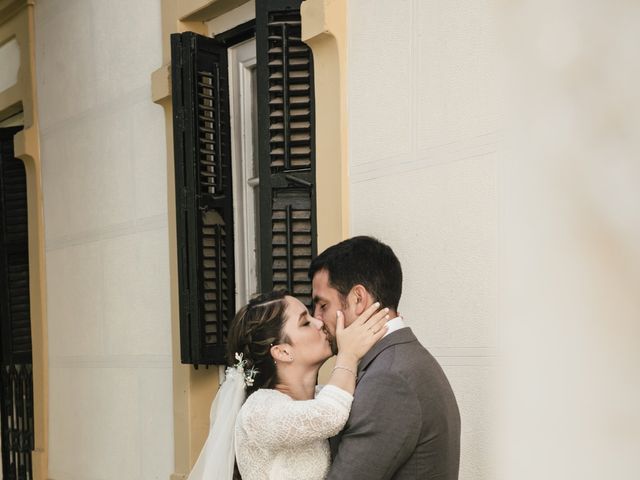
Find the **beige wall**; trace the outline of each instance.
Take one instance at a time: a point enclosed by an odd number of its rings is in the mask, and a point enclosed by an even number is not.
[[[150,74],[162,63],[160,0],[126,1],[81,0],[61,2],[41,0],[36,5],[36,56],[41,132],[48,295],[50,363],[50,443],[49,476],[56,480],[85,480],[89,478],[167,479],[173,470],[172,379],[165,135],[163,110],[151,101]]]
[[[637,1],[598,2],[522,0],[500,11],[502,43],[505,47],[509,85],[505,95],[509,111],[508,149],[502,171],[501,239],[504,244],[503,334],[509,361],[504,363],[502,400],[504,425],[500,459],[504,478],[531,479],[635,479],[640,471],[640,243],[640,97],[637,90],[640,83],[640,9]]]
[[[458,399],[462,417],[461,480],[491,480],[489,461],[489,395],[496,343],[498,238],[497,153],[500,143],[495,81],[496,33],[491,9],[484,2],[431,2],[419,0],[353,0],[349,2],[348,61],[350,235],[371,234],[392,245],[401,260],[405,276],[403,296],[399,309],[424,345],[436,356],[448,375]]]
[[[405,266],[406,278],[402,314],[444,366],[460,402],[463,422],[462,478],[568,479],[635,478],[639,469],[640,419],[637,406],[640,401],[640,302],[640,210],[637,193],[640,180],[638,65],[638,2],[521,1],[517,2],[431,2],[411,0],[393,2],[352,0],[349,5],[349,97],[351,234],[372,233],[395,246]],[[502,426],[496,460],[500,473],[494,471],[492,433],[496,425]],[[496,370],[501,389],[493,390]]]

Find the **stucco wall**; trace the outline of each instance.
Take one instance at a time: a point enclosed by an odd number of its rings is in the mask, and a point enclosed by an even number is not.
[[[499,142],[499,115],[496,109],[495,68],[495,30],[489,5],[483,2],[403,0],[353,0],[349,2],[348,60],[350,235],[371,234],[392,245],[401,260],[405,274],[404,291],[399,310],[425,346],[436,356],[448,375],[458,399],[462,417],[462,441],[461,480],[490,480],[489,398],[495,342],[498,246],[497,153]]]
[[[150,75],[162,62],[160,0],[102,0],[41,1],[36,4],[36,54],[38,98],[41,132],[48,296],[50,371],[50,477],[55,480],[126,479],[166,479],[173,471],[171,362],[165,135],[163,108],[151,102]]]
[[[640,182],[640,105],[639,86],[640,6],[637,1],[520,0],[500,12],[508,70],[509,139],[502,176],[501,237],[506,245],[504,268],[504,337],[508,362],[503,362],[503,428],[500,452],[502,478],[525,480],[541,479],[636,479],[640,473],[640,220],[638,189]]]

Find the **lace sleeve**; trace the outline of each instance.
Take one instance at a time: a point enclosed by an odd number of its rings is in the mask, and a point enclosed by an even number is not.
[[[296,401],[284,399],[280,393],[272,391],[262,397],[255,397],[261,390],[250,397],[239,420],[241,428],[245,430],[250,437],[257,438],[267,447],[276,447],[283,444],[291,447],[308,443],[320,439],[327,439],[337,434],[344,426],[348,418],[353,396],[341,389],[332,385],[327,385],[320,391],[314,400]]]

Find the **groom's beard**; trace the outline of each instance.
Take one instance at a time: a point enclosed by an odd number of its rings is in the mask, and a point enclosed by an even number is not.
[[[338,354],[338,349],[337,340],[334,334],[333,336],[326,328],[324,328],[330,343],[333,356]],[[341,308],[343,313],[349,310],[349,305],[347,301],[346,295],[342,295],[340,300],[341,304]]]
[[[336,338],[326,329],[325,328],[325,332],[327,336],[327,338],[330,344],[332,353],[333,355],[337,355],[338,351]]]

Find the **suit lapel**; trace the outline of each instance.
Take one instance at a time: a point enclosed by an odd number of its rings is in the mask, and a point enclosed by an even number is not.
[[[342,435],[342,431],[335,436],[329,438],[330,450],[331,456],[331,460],[333,461],[337,455]]]
[[[399,344],[412,342],[417,340],[411,329],[407,327],[391,333],[382,339],[375,345],[371,349],[362,359],[358,367],[358,373],[356,381],[356,385],[359,382],[366,372],[366,370],[370,363],[382,352],[389,347]]]

